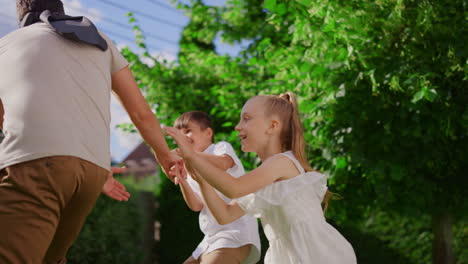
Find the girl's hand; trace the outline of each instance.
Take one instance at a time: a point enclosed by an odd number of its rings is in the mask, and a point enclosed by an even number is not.
[[[179,147],[177,153],[185,159],[192,157],[195,153],[189,140],[181,131],[173,127],[164,127],[164,129],[168,135],[172,137],[176,142]]]
[[[102,188],[102,193],[115,200],[120,201],[128,201],[129,197],[130,197],[130,193],[127,192],[125,186],[116,180],[113,176],[114,173],[121,173],[125,172],[126,168],[124,167],[120,168],[112,167],[107,179],[105,183]]]
[[[174,177],[174,181],[175,185],[177,185],[186,180],[187,178],[187,171],[186,171],[184,166],[182,165],[177,165],[179,166],[174,166],[170,168],[169,173],[170,176]]]
[[[171,152],[171,153],[175,154],[180,157],[182,157],[181,154],[181,152],[179,148],[174,148],[176,149],[172,149]]]

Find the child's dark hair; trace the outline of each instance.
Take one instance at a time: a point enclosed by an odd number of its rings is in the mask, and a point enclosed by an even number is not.
[[[202,130],[204,130],[208,128],[212,129],[214,131],[212,124],[212,120],[209,114],[206,113],[201,111],[189,111],[191,112],[186,112],[179,116],[175,121],[174,128],[179,129],[187,128],[190,121],[194,122],[198,125],[199,125]],[[212,140],[213,142],[213,137]]]
[[[57,13],[64,14],[64,9],[63,4],[61,0],[17,0],[16,2],[17,16],[19,21],[22,21],[25,15],[30,12],[38,12],[40,13],[46,10]]]

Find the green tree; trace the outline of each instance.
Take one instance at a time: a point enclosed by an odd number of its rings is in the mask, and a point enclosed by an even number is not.
[[[330,11],[328,26],[318,43],[333,39],[336,51],[321,49],[323,56],[335,56],[334,62],[337,67],[325,74],[334,88],[333,101],[327,105],[325,110],[327,118],[315,125],[323,138],[323,149],[331,151],[330,160],[336,165],[334,169],[352,171],[357,168],[365,179],[362,183],[373,191],[378,206],[386,210],[395,211],[416,217],[429,214],[432,218],[433,238],[433,263],[455,263],[451,247],[452,240],[451,223],[453,216],[463,220],[466,204],[463,200],[467,193],[460,183],[464,182],[468,163],[464,160],[468,155],[468,107],[466,52],[466,28],[462,26],[464,19],[464,1],[433,2],[429,1],[383,1],[372,3],[361,3],[351,2],[346,5],[328,5]],[[336,172],[335,176],[357,177],[353,174]]]
[[[211,113],[217,121],[216,130],[218,137],[238,144],[232,128],[246,99],[257,94],[277,94],[288,90],[297,93],[306,133],[306,140],[311,146],[310,157],[314,167],[331,173],[330,186],[345,197],[339,208],[332,208],[330,216],[340,225],[355,224],[364,221],[371,210],[382,210],[406,217],[430,216],[433,230],[433,263],[454,263],[451,245],[451,221],[466,221],[467,204],[462,200],[467,194],[463,185],[466,177],[468,150],[468,125],[467,58],[466,47],[468,32],[464,26],[466,4],[464,0],[435,1],[395,0],[363,1],[322,1],[232,0],[222,7],[207,6],[201,1],[193,1],[191,5],[178,4],[192,19],[183,33],[178,61],[171,64],[158,62],[152,67],[143,64],[138,56],[129,50],[124,50],[141,87],[145,90],[148,100],[157,108],[160,120],[172,120],[182,112],[196,109]],[[212,42],[218,37],[230,44],[249,43],[236,57],[217,54]],[[254,160],[244,153],[247,167],[251,167]]]

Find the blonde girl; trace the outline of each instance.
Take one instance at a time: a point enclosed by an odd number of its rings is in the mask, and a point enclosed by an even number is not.
[[[305,156],[305,144],[295,96],[288,92],[278,96],[270,95],[257,96],[248,100],[243,107],[240,120],[235,129],[239,132],[243,152],[255,152],[262,161],[261,166],[238,178],[230,177],[226,172],[207,162],[197,153],[192,150],[183,135],[174,128],[166,128],[167,133],[173,137],[179,146],[185,162],[193,177],[198,181],[207,206],[220,224],[227,224],[247,214],[261,219],[262,225],[270,245],[265,258],[265,264],[355,264],[356,258],[352,247],[344,237],[333,227],[327,223],[324,217],[321,204],[327,191],[326,179],[324,175],[312,170]],[[234,201],[227,205],[218,195],[213,187]]]

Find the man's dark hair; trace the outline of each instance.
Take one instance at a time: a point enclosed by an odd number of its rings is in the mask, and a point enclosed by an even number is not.
[[[190,121],[195,122],[203,130],[210,128],[214,131],[211,118],[207,113],[200,111],[192,111],[184,113],[177,118],[174,125],[175,128],[180,129],[187,128]]]
[[[65,14],[64,13],[63,3],[59,0],[17,0],[16,3],[17,12],[17,16],[19,21],[22,21],[25,15],[30,12],[42,12],[46,10],[50,10],[52,13],[56,12],[61,14]]]

